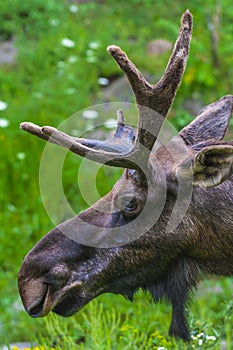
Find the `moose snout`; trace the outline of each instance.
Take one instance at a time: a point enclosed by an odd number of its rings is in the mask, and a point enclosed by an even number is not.
[[[38,277],[28,275],[27,263],[23,264],[19,273],[18,280],[18,286],[20,295],[24,306],[28,314],[32,317],[42,317],[47,315],[53,308],[56,304],[59,298],[59,292],[66,284],[69,278],[69,272],[68,267],[64,264],[59,264],[53,267],[47,272]]]
[[[27,280],[26,280],[21,277],[19,277],[18,284],[20,294],[24,307],[28,314],[32,317],[38,317],[43,316],[45,312],[44,311],[45,302],[48,291],[48,286],[37,279]]]

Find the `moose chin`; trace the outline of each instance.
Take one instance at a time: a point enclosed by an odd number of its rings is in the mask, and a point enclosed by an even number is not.
[[[223,97],[201,110],[195,119],[166,144],[155,150],[154,145],[179,86],[186,66],[192,32],[192,16],[188,10],[182,16],[179,34],[167,66],[163,75],[159,82],[153,85],[146,81],[142,74],[119,47],[113,45],[108,47],[108,51],[126,75],[135,97],[138,108],[138,125],[136,131],[129,125],[125,124],[123,111],[117,111],[118,122],[114,137],[105,141],[92,140],[72,137],[54,128],[48,126],[40,127],[27,121],[21,124],[22,129],[45,140],[66,148],[82,157],[86,157],[96,162],[123,168],[124,172],[111,191],[94,205],[80,214],[60,224],[41,239],[24,259],[18,278],[19,291],[25,308],[31,317],[44,317],[51,311],[63,316],[69,316],[80,310],[82,307],[102,293],[110,293],[121,294],[132,301],[135,292],[140,288],[151,293],[155,302],[166,300],[172,304],[172,314],[169,334],[187,341],[190,337],[185,310],[191,294],[201,279],[210,276],[231,276],[233,272],[233,224],[232,220],[233,206],[233,141],[227,142],[223,140],[233,108],[233,96],[229,95]],[[188,206],[175,225],[168,227],[179,196],[181,185],[192,190]],[[184,204],[181,197],[181,209]]]

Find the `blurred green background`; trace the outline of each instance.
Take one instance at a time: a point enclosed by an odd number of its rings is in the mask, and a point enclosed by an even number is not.
[[[151,77],[153,82],[160,77],[170,55],[166,48],[159,54],[147,47],[153,40],[160,39],[174,43],[178,33],[181,16],[188,6],[194,17],[194,25],[190,56],[184,78],[168,118],[178,130],[192,119],[196,110],[233,91],[233,4],[231,0],[196,0],[188,2],[175,0],[83,1],[74,2],[62,0],[8,0],[0,2],[0,46],[6,42],[16,54],[12,63],[6,62],[0,65],[0,197],[1,205],[0,228],[0,346],[18,341],[34,342],[42,349],[186,349],[221,348],[223,342],[228,350],[233,349],[233,338],[231,330],[233,324],[232,283],[230,279],[216,279],[204,282],[195,296],[189,319],[193,333],[193,342],[188,346],[167,337],[170,318],[170,307],[165,305],[153,305],[149,297],[139,292],[133,305],[119,296],[108,295],[102,296],[88,305],[75,318],[63,319],[51,315],[46,320],[30,319],[22,308],[17,289],[17,274],[23,258],[33,245],[53,226],[44,209],[40,194],[38,174],[41,157],[45,143],[19,129],[20,122],[27,120],[43,125],[57,126],[73,113],[105,101],[119,102],[119,94],[108,90],[123,75],[106,51],[108,44],[116,44],[122,47],[141,70]],[[88,206],[78,191],[77,172],[81,160],[73,155],[68,155],[64,164],[63,184],[65,193],[77,213]],[[101,195],[107,192],[122,172],[117,169],[103,167],[98,174],[98,189]],[[116,116],[99,115],[94,119],[82,116],[77,122],[76,132],[80,135],[87,130]],[[127,92],[127,101],[133,101],[133,96]],[[227,137],[232,137],[231,129]]]

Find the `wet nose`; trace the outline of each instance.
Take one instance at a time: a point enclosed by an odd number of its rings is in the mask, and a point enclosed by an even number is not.
[[[19,279],[18,284],[20,295],[24,306],[29,315],[33,317],[39,317],[43,310],[43,305],[46,293],[47,293],[48,286],[42,283],[38,280],[30,280],[24,279],[21,274]]]

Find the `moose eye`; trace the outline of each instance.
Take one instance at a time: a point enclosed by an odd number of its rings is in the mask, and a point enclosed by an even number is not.
[[[124,209],[130,212],[135,211],[137,209],[138,205],[137,201],[135,200],[137,199],[132,199],[125,207]]]
[[[132,218],[138,215],[143,207],[143,206],[140,199],[133,196],[117,196],[117,198],[115,200],[115,206],[120,213],[125,217],[130,218]]]
[[[138,204],[138,202],[136,198],[132,196],[120,196],[122,195],[115,197],[115,206],[119,211],[123,211],[125,210],[129,211],[133,211],[137,208]]]

